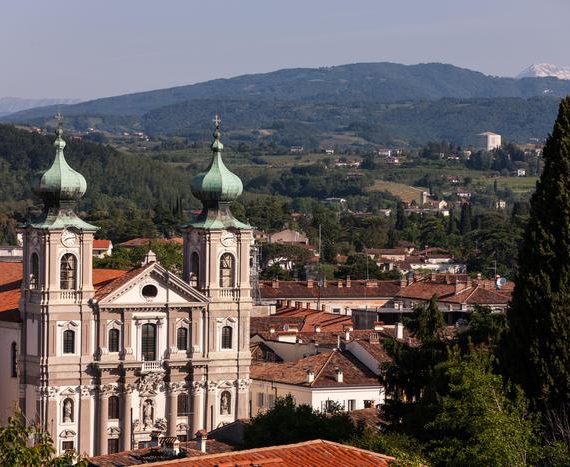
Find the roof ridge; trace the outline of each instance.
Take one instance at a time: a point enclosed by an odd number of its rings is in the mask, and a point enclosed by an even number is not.
[[[475,287],[471,286],[472,290],[473,289],[471,293],[464,299],[464,302],[467,302],[479,287],[479,286],[478,282],[477,285]],[[465,290],[467,290],[466,288]]]
[[[336,353],[336,349],[333,349],[333,350],[328,357],[317,374],[316,373],[314,379],[310,384],[311,388],[312,387],[320,376],[332,358],[335,353]]]

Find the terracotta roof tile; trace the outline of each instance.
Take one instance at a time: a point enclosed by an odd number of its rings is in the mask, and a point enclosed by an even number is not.
[[[170,467],[233,467],[237,466],[246,467],[257,465],[268,467],[288,467],[325,466],[362,467],[368,466],[387,467],[396,458],[349,446],[323,440],[314,440],[295,444],[276,446],[202,456],[152,464],[150,465],[164,465]]]
[[[374,386],[379,386],[380,384],[376,376],[353,356],[350,352],[334,350],[333,352],[321,353],[294,361],[281,363],[259,362],[252,363],[250,373],[251,379],[256,379],[317,388],[322,387]],[[314,381],[310,384],[307,380],[307,369],[312,369],[315,375]],[[343,381],[337,383],[336,372],[337,367],[343,371]]]
[[[93,240],[93,249],[107,249],[111,246],[111,242],[110,240],[106,240],[103,239],[99,240]]]
[[[260,294],[263,299],[300,299],[305,298],[312,299],[316,299],[320,297],[324,299],[360,297],[368,296],[370,298],[378,297],[379,298],[392,297],[397,294],[400,287],[400,281],[370,281],[367,287],[365,280],[352,280],[349,288],[346,285],[346,281],[342,280],[338,281],[327,281],[326,287],[318,287],[315,281],[313,287],[308,287],[307,281],[262,281],[260,284]],[[341,287],[338,286],[341,281]],[[276,287],[272,286],[274,283]]]
[[[103,283],[99,284],[101,286],[97,288],[95,295],[95,300],[99,301],[128,282],[130,280],[155,263],[151,262],[143,266],[126,271],[119,271],[122,273]],[[94,271],[94,278],[95,276],[95,270]],[[100,271],[105,271],[103,270],[97,270]]]

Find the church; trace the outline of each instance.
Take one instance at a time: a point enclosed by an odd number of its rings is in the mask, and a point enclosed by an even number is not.
[[[177,437],[184,441],[203,429],[209,431],[221,425],[249,415],[250,356],[249,345],[249,325],[252,306],[250,278],[250,252],[253,239],[252,228],[232,216],[230,205],[242,192],[242,182],[223,163],[218,117],[216,119],[211,161],[206,171],[193,178],[190,190],[203,204],[201,213],[184,226],[184,265],[182,278],[165,269],[150,250],[141,266],[129,271],[92,268],[93,242],[97,227],[79,218],[74,209],[87,189],[86,179],[66,163],[61,127],[56,132],[55,157],[51,166],[41,177],[33,190],[44,202],[43,216],[23,226],[23,262],[0,263],[0,368],[4,376],[0,392],[0,416],[4,422],[18,405],[29,422],[36,422],[51,435],[58,453],[73,449],[81,454],[98,455],[144,447],[159,437]]]

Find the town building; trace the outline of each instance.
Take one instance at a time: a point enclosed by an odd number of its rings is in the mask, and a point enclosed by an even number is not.
[[[492,132],[486,131],[476,135],[476,144],[477,148],[486,151],[491,151],[494,149],[501,147],[501,135]]]
[[[56,132],[54,163],[40,179],[35,191],[44,201],[44,210],[41,217],[23,227],[23,262],[0,262],[0,340],[5,357],[0,366],[7,378],[1,389],[0,415],[5,418],[16,401],[26,417],[51,434],[58,453],[73,449],[83,455],[104,454],[146,446],[160,436],[185,438],[203,429],[209,430],[248,415],[250,378],[249,321],[252,305],[250,285],[250,248],[253,241],[252,228],[233,217],[228,206],[242,193],[242,181],[224,166],[217,118],[211,162],[206,172],[194,177],[191,184],[192,192],[203,204],[199,215],[186,225],[183,242],[184,271],[182,280],[160,265],[150,250],[141,266],[129,271],[92,269],[94,238],[97,227],[80,219],[73,209],[88,188],[85,178],[66,163],[61,127]]]

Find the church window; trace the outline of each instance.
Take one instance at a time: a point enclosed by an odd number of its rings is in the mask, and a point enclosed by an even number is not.
[[[191,256],[190,267],[190,285],[194,287],[198,287],[199,285],[199,256],[197,252],[193,252]]]
[[[120,333],[118,329],[110,329],[108,335],[108,348],[109,352],[119,352],[120,338]]]
[[[183,327],[181,327],[177,329],[177,346],[178,350],[187,350],[188,348],[188,329]]]
[[[18,359],[17,352],[17,346],[16,342],[12,342],[11,347],[11,377],[16,378],[17,376],[17,357]]]
[[[119,451],[119,439],[117,438],[109,438],[107,442],[108,446],[107,447],[107,453],[110,454],[118,453]]]
[[[31,261],[30,284],[30,288],[33,289],[37,289],[39,285],[39,257],[37,253],[32,253],[31,257]]]
[[[75,332],[72,330],[67,329],[63,333],[63,353],[66,354],[71,354],[75,353]]]
[[[233,288],[235,285],[234,277],[235,275],[235,261],[234,256],[229,253],[226,253],[221,256],[220,261],[220,287],[225,288]]]
[[[158,290],[156,286],[151,284],[148,284],[143,287],[141,292],[143,296],[144,297],[148,299],[155,298],[158,294]]]
[[[119,397],[117,396],[111,396],[108,400],[108,419],[119,419]]]
[[[231,349],[232,347],[232,334],[233,330],[231,326],[225,326],[222,328],[221,343],[221,348],[224,349]]]
[[[69,253],[62,256],[60,264],[60,288],[63,290],[74,289],[76,288],[77,274],[77,259],[75,255]]]
[[[156,324],[146,324],[142,325],[142,338],[141,347],[143,359],[146,361],[156,361]]]
[[[62,451],[66,452],[70,452],[74,451],[74,441],[62,441]]]
[[[62,417],[63,423],[72,423],[74,420],[74,404],[72,399],[71,398],[67,398],[63,400],[62,409]]]
[[[177,412],[178,416],[185,416],[189,415],[189,399],[187,394],[179,394],[177,398]]]

